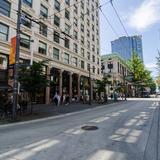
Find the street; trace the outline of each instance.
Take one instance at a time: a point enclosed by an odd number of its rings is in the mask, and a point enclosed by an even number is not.
[[[160,156],[158,152],[160,148],[158,149],[160,143],[159,130],[160,99],[154,99],[131,99],[126,102],[121,102],[100,107],[61,117],[28,124],[21,124],[12,126],[0,127],[0,160],[160,160]],[[86,125],[98,126],[98,129],[90,131],[82,130],[81,127]]]

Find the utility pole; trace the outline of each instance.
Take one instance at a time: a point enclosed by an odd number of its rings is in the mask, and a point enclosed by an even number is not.
[[[21,2],[22,4],[21,0],[19,0],[18,4],[17,19],[17,26],[16,41],[16,53],[15,57],[14,72],[14,79],[13,94],[13,100],[12,115],[12,119],[15,120],[16,118],[16,112],[18,101],[18,85],[19,73],[18,75],[19,69],[19,64],[20,48],[20,27],[21,23],[20,25],[21,21]]]

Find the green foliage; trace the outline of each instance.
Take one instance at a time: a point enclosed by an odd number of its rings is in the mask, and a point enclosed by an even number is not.
[[[129,67],[131,72],[133,76],[132,83],[133,81],[133,84],[137,85],[141,88],[145,87],[149,87],[152,88],[153,91],[155,88],[155,84],[151,76],[151,72],[145,69],[145,67],[143,63],[139,57],[135,52],[133,52],[132,57],[128,64],[129,64]]]
[[[106,84],[107,84],[111,83],[109,82],[107,77],[105,77],[101,80],[97,80],[96,82],[97,88],[97,90],[100,95],[100,92],[102,92],[106,93]]]
[[[49,79],[48,81],[46,75],[43,70],[43,69],[45,66],[46,61],[43,61],[39,62],[33,62],[33,65],[29,67],[26,66],[28,65],[25,65],[21,67],[19,80],[23,89],[24,89],[24,91],[31,93],[35,95],[39,92],[43,91],[49,84]]]
[[[129,60],[129,64],[128,62],[130,70],[133,76],[133,82],[136,82],[141,81],[144,76],[145,72],[144,74],[144,65],[142,61],[137,54],[133,52],[131,60]]]

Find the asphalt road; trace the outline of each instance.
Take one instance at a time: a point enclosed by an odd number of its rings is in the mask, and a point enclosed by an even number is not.
[[[66,116],[33,123],[10,126],[4,127],[0,127],[0,160],[160,160],[159,150],[160,153],[159,144],[160,141],[159,136],[159,129],[158,125],[159,119],[159,105],[158,99],[148,100],[150,99],[145,99],[137,100],[135,99],[130,101],[104,106]],[[80,128],[85,125],[94,125],[98,127],[98,129],[93,131],[85,131]]]

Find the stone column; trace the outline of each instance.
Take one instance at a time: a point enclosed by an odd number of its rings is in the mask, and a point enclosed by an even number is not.
[[[62,84],[63,72],[65,70],[59,70],[59,93],[62,97],[62,91],[63,93],[62,88]]]
[[[46,104],[50,104],[50,87],[48,85],[46,88],[46,95],[45,98],[46,96],[45,101]],[[50,67],[47,67],[47,72],[46,70],[47,78],[46,76],[47,80],[51,81],[50,80]]]
[[[72,102],[72,74],[74,73],[70,72],[69,75],[69,92],[70,102]]]
[[[80,75],[77,75],[77,89],[78,97],[80,100]]]

